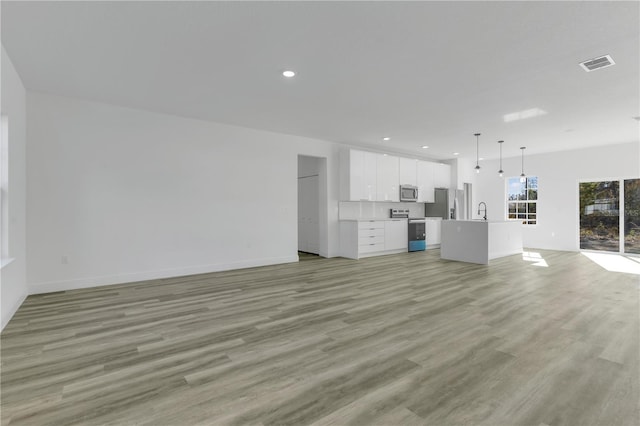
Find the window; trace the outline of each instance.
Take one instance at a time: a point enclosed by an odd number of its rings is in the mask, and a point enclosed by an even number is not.
[[[507,218],[510,220],[521,220],[523,224],[533,225],[537,224],[537,211],[538,189],[538,177],[533,176],[524,178],[517,177],[508,178],[507,183]]]

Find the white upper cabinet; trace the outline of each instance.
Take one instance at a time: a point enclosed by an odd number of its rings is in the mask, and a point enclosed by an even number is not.
[[[435,168],[436,164],[431,162],[423,161],[417,161],[417,175],[418,197],[418,202],[435,202],[434,197],[435,195],[434,190],[435,186],[434,181]]]
[[[435,188],[451,188],[451,166],[447,164],[437,163],[436,162],[435,167],[434,180]]]
[[[341,184],[342,188],[341,199],[351,201],[376,201],[377,167],[377,154],[358,150],[346,150],[343,155],[341,170]]]
[[[397,157],[383,154],[377,154],[377,180],[376,185],[377,197],[376,201],[399,201],[399,158]]]
[[[418,160],[400,157],[399,160],[399,185],[408,185],[417,186],[417,168]]]
[[[434,202],[434,188],[449,188],[451,184],[451,166],[449,165],[351,149],[347,149],[341,154],[340,181],[341,194],[340,199],[344,201],[381,201],[396,202],[400,201],[399,185],[412,185],[418,187],[418,202]]]

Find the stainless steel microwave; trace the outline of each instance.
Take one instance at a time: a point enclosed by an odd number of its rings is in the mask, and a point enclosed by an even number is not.
[[[418,187],[410,185],[400,185],[400,201],[409,202],[416,202],[418,199]]]

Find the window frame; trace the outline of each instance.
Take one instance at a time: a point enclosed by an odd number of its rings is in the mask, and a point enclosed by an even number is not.
[[[505,180],[505,221],[521,221],[523,225],[534,227],[539,224],[539,214],[538,209],[540,178],[536,175],[526,176],[525,188],[524,189],[525,199],[510,199],[510,190],[511,182],[517,179],[520,184],[522,184],[520,176],[507,177]],[[536,184],[535,188],[529,188],[529,179],[535,179]],[[530,199],[530,189],[535,189],[536,199]],[[515,212],[511,213],[511,205],[515,205]],[[532,212],[528,210],[533,206],[535,211]],[[524,211],[520,212],[520,207],[524,207]],[[510,217],[512,214],[516,214],[514,218]],[[525,217],[517,217],[522,215]]]

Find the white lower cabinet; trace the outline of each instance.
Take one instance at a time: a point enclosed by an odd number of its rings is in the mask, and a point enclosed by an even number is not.
[[[406,219],[402,219],[398,220],[393,220],[385,221],[385,238],[384,242],[385,246],[385,250],[402,250],[406,251],[408,248],[408,223]]]
[[[340,245],[341,255],[347,258],[358,259],[364,257],[396,253],[407,251],[408,242],[407,220],[401,219],[399,220],[340,221]]]
[[[425,221],[425,225],[426,239],[427,249],[435,247],[433,246],[439,247],[441,243],[441,229],[442,219],[428,219]]]
[[[358,238],[357,242],[358,246],[358,253],[369,253],[384,250],[385,242],[385,235],[384,222],[380,221],[367,221],[365,222],[357,222],[358,226]]]

